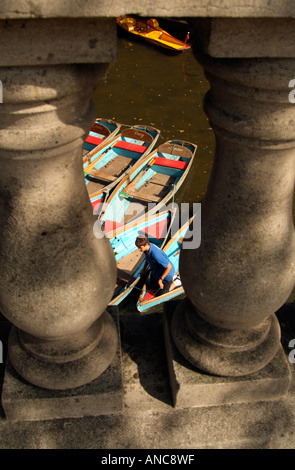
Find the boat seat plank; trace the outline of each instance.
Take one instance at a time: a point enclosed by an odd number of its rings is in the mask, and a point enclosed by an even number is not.
[[[91,197],[92,194],[96,193],[104,188],[106,184],[104,183],[106,182],[99,182],[97,179],[96,181],[92,180],[89,179],[86,187],[89,195]]]
[[[135,192],[130,195],[133,196],[133,200],[134,199],[145,202],[154,202],[158,203],[160,201],[161,197],[159,196],[155,196],[153,195],[148,193],[144,194],[140,194],[137,192]]]
[[[137,200],[145,202],[154,202],[158,203],[163,197],[165,197],[169,190],[171,189],[174,182],[174,178],[169,175],[155,173],[148,181],[145,185],[144,185],[137,191],[135,190],[131,192],[130,196]]]
[[[117,178],[117,177],[110,174],[102,171],[100,170],[93,169],[87,174],[91,177],[104,180],[111,182],[115,181]]]
[[[125,149],[131,151],[133,151],[139,153],[144,153],[147,149],[147,147],[142,145],[134,144],[126,141],[120,140],[116,142],[117,143],[113,146],[116,148]]]
[[[168,186],[174,183],[174,178],[169,175],[162,173],[155,173],[150,180],[153,184],[161,185],[164,186]]]
[[[156,165],[168,167],[170,168],[183,170],[187,167],[188,163],[188,162],[177,160],[169,159],[161,157],[157,157],[154,163],[154,165]]]
[[[85,141],[86,143],[93,144],[93,145],[97,146],[102,142],[103,142],[104,139],[90,135],[89,134]]]
[[[168,192],[172,187],[174,179],[169,176],[165,178],[161,181],[158,174],[154,174],[151,178],[146,185],[144,185],[137,191],[133,191],[131,194],[135,200],[136,199],[147,202],[158,202],[164,197],[165,197]]]
[[[117,261],[117,269],[119,269],[127,273],[127,275],[133,276],[133,274],[139,266],[144,260],[143,254],[136,250],[131,253]]]
[[[121,175],[128,167],[132,165],[133,161],[132,157],[127,157],[119,155],[118,155],[105,166],[106,171],[107,175],[109,173],[116,176],[117,177]]]
[[[136,278],[130,274],[123,270],[119,268],[117,268],[117,278],[122,281],[127,282],[133,282]]]

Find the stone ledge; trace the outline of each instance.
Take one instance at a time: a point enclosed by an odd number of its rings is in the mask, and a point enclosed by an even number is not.
[[[188,0],[184,0],[181,2],[170,2],[166,0],[160,0],[157,2],[138,0],[116,0],[112,2],[103,2],[100,0],[87,0],[73,4],[73,2],[56,0],[49,2],[44,0],[40,0],[34,4],[25,0],[12,0],[8,3],[3,1],[0,7],[0,18],[31,18],[58,17],[115,17],[120,15],[129,14],[133,12],[142,16],[175,17],[272,17],[295,17],[295,6],[292,0],[286,0],[283,4],[275,0],[256,0],[255,2],[242,0],[228,0],[226,3],[222,0],[216,0],[212,3],[207,0],[198,0],[198,2],[192,2]]]
[[[172,449],[278,449],[294,448],[294,425],[295,421],[294,408],[295,396],[289,393],[283,399],[263,401],[255,403],[239,403],[228,405],[201,407],[173,408],[171,397],[169,401],[169,378],[165,387],[167,373],[163,374],[166,362],[164,346],[158,342],[162,337],[162,315],[127,316],[121,320],[122,328],[122,348],[125,408],[120,412],[85,417],[32,421],[16,421],[0,418],[1,448],[6,449]],[[135,402],[129,394],[137,392],[142,397]],[[158,361],[154,364],[155,356]]]
[[[256,58],[261,57],[276,58],[280,57],[289,58],[294,58],[295,32],[294,19],[290,18],[218,18],[206,19],[200,18],[193,22],[197,34],[204,53],[216,58]],[[275,41],[269,41],[269,37],[276,37]]]
[[[0,65],[5,67],[29,66],[55,65],[59,64],[108,63],[116,60],[117,35],[115,19],[87,18],[49,18],[51,19],[5,21],[0,19]]]
[[[257,373],[242,377],[220,377],[207,374],[197,369],[190,364],[183,358],[177,349],[171,337],[170,328],[171,318],[177,303],[165,304],[164,313],[164,329],[166,346],[166,350],[174,407],[178,408],[197,407],[203,407],[239,403],[251,403],[269,400],[275,400],[285,396],[291,384],[291,374],[288,361],[281,346],[275,357],[264,369]]]

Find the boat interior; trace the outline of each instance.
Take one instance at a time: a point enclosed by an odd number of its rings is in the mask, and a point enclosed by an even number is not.
[[[120,139],[116,141],[114,145],[104,153],[98,157],[92,168],[85,177],[88,182],[87,185],[87,189],[90,196],[103,188],[109,184],[124,176],[128,171],[142,156],[147,150],[150,145],[153,141],[152,135],[140,129],[132,128],[127,128],[121,134]]]
[[[156,158],[152,166],[142,176],[138,185],[133,188],[131,193],[132,199],[132,203],[140,203],[144,208],[147,213],[148,203],[158,203],[163,199],[171,192],[173,196],[174,187],[176,188],[177,184],[189,162],[192,157],[192,153],[188,149],[184,148],[177,152],[177,149],[173,151],[170,146],[164,145],[159,147]],[[130,221],[134,216],[129,210],[123,221],[124,224]],[[179,158],[178,160],[170,159],[176,156]]]
[[[119,295],[119,294],[126,285],[130,285],[132,283],[138,278],[139,274],[139,269],[143,263],[145,258],[143,253],[136,249],[132,252],[118,260],[117,261],[117,278],[113,298]],[[154,230],[150,235],[147,229],[146,233],[149,237],[150,242],[155,244],[160,247],[163,243],[163,231],[162,233],[160,229],[157,235]],[[166,234],[165,230],[164,234]]]

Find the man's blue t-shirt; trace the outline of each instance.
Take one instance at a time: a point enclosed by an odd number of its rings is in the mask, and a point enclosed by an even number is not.
[[[145,252],[146,259],[148,262],[154,277],[157,280],[162,276],[170,261],[168,257],[165,252],[164,252],[154,244],[150,243],[150,248],[148,252]],[[171,263],[172,267],[170,271],[166,277],[165,276],[165,281],[170,282],[175,274],[175,270],[173,264]]]

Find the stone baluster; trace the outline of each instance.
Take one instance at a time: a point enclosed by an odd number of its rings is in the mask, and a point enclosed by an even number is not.
[[[182,250],[180,258],[180,273],[187,296],[174,313],[172,328],[173,338],[181,354],[197,368],[213,374],[225,376],[243,376],[260,370],[273,359],[280,345],[280,328],[274,312],[288,299],[295,282],[295,240],[292,213],[295,161],[295,106],[289,102],[289,81],[294,78],[295,60],[291,58],[279,59],[275,57],[278,52],[284,57],[284,51],[276,44],[276,49],[272,49],[271,37],[265,38],[265,51],[259,42],[259,54],[266,57],[249,59],[247,41],[240,41],[237,27],[234,20],[236,35],[231,38],[231,29],[222,27],[224,42],[219,57],[227,57],[226,47],[233,49],[233,43],[241,48],[234,51],[236,59],[214,58],[204,54],[200,59],[210,84],[210,90],[205,99],[205,110],[214,131],[216,140],[215,158],[206,197],[202,205],[202,245],[196,250]],[[214,41],[214,31],[212,26],[212,44],[218,51],[218,41]],[[246,38],[248,30],[240,25],[241,32]],[[291,56],[288,49],[285,57]],[[229,50],[228,57],[234,56]],[[255,47],[251,52],[255,57]],[[260,38],[264,35],[259,30]]]
[[[114,322],[105,310],[114,289],[116,273],[115,259],[108,238],[96,239],[93,234],[94,220],[84,181],[81,158],[83,141],[96,116],[96,111],[89,99],[108,64],[114,57],[116,30],[113,20],[87,20],[37,19],[1,22],[0,71],[3,88],[3,102],[0,106],[1,135],[0,140],[0,188],[1,200],[0,217],[1,223],[0,256],[1,261],[0,304],[1,312],[13,325],[9,341],[9,358],[16,371],[30,383],[47,389],[64,390],[85,384],[100,376],[112,362],[118,345],[117,330]],[[103,45],[102,36],[108,43],[107,51]]]

